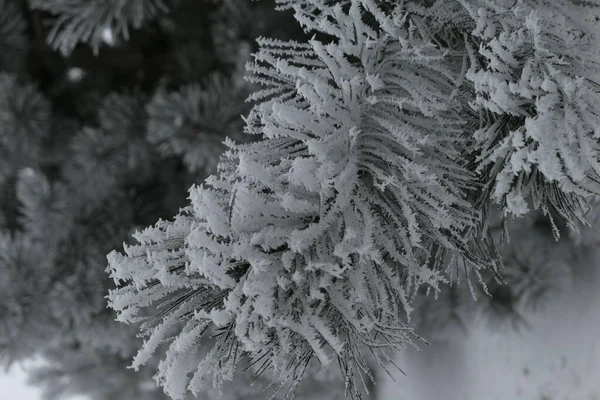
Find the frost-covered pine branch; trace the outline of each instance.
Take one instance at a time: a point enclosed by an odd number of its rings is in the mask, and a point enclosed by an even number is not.
[[[249,97],[256,103],[246,118],[246,133],[260,139],[252,144],[229,144],[229,150],[222,156],[217,174],[190,190],[190,204],[171,222],[163,221],[134,235],[139,244],[125,247],[125,254],[109,254],[109,271],[120,287],[110,293],[111,305],[125,323],[141,322],[146,342],[134,362],[135,368],[147,362],[162,344],[168,346],[156,377],[173,399],[234,378],[238,363],[257,362],[274,373],[275,381],[294,389],[311,363],[337,363],[345,380],[347,398],[361,398],[359,387],[371,378],[364,354],[370,352],[383,367],[388,351],[399,349],[416,341],[409,317],[420,291],[439,293],[457,275],[464,275],[473,293],[479,283],[487,294],[486,276],[500,281],[501,261],[488,221],[491,206],[498,205],[503,218],[536,210],[548,217],[558,237],[557,216],[573,229],[587,211],[587,199],[597,188],[598,156],[597,123],[599,93],[597,83],[597,5],[570,1],[462,1],[279,0],[279,9],[293,9],[297,20],[312,37],[307,43],[259,38],[260,49],[248,65],[249,81],[263,87]],[[213,340],[207,349],[197,345],[208,337]],[[140,312],[154,309],[154,316],[146,319]]]
[[[466,43],[471,59],[470,68],[466,75],[475,89],[474,108],[483,113],[489,121],[476,134],[477,145],[481,152],[478,159],[485,178],[493,182],[492,197],[508,212],[517,215],[525,214],[529,209],[557,212],[572,228],[582,217],[587,208],[585,199],[598,190],[600,165],[598,161],[599,149],[598,110],[600,51],[597,28],[600,5],[595,2],[551,1],[519,1],[513,6],[508,2],[472,1],[466,8],[475,25],[471,40]]]
[[[468,241],[478,217],[465,199],[469,188],[475,184],[475,177],[456,161],[470,129],[464,121],[467,104],[452,101],[461,64],[445,63],[444,53],[428,46],[418,34],[410,34],[404,47],[393,35],[396,28],[390,18],[380,24],[389,31],[374,28],[361,21],[371,4],[354,2],[350,9],[323,7],[320,12],[329,14],[330,24],[320,29],[336,35],[337,41],[327,46],[316,40],[306,44],[261,40],[262,48],[249,68],[254,73],[250,80],[265,87],[251,97],[259,102],[247,118],[247,132],[262,136],[261,142],[233,147],[222,161],[220,175],[207,182],[210,186],[191,189],[192,206],[172,223],[163,223],[137,236],[143,245],[127,248],[128,258],[112,253],[110,262],[115,279],[134,282],[112,293],[112,306],[121,311],[121,319],[134,322],[137,310],[165,297],[175,304],[144,327],[150,338],[135,364],[144,362],[174,323],[186,322],[182,332],[171,345],[158,374],[169,394],[179,398],[187,389],[198,391],[207,374],[213,374],[217,383],[231,376],[243,353],[257,359],[268,350],[268,362],[277,373],[295,385],[313,355],[324,365],[337,358],[347,381],[349,396],[358,396],[356,379],[363,379],[365,364],[360,348],[401,347],[413,339],[407,323],[411,296],[422,284],[435,288],[445,279],[442,266],[445,257],[433,254],[451,252],[479,268]],[[198,365],[200,356],[192,344],[213,325],[224,337]],[[424,74],[432,81],[412,82],[410,75]],[[419,60],[419,52],[428,56]]]

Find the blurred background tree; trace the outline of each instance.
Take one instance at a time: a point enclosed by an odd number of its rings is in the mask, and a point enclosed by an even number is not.
[[[78,393],[95,399],[161,399],[166,397],[152,380],[155,364],[135,373],[127,368],[138,349],[137,328],[114,322],[115,315],[106,308],[106,294],[113,284],[106,275],[106,254],[130,239],[133,232],[176,214],[186,203],[187,189],[213,172],[226,137],[244,141],[242,116],[250,108],[245,98],[252,89],[243,79],[244,69],[259,35],[282,39],[302,39],[303,32],[289,13],[276,11],[273,0],[210,0],[0,0],[0,362],[6,366],[39,355],[45,363],[31,371],[31,383],[43,387],[47,399],[54,400]],[[475,312],[481,312],[495,323],[519,325],[522,307],[543,305],[543,298],[572,277],[574,261],[595,244],[595,235],[563,236],[556,245],[551,226],[538,216],[528,216],[510,228],[512,241],[504,247],[507,285],[490,277],[488,288],[493,297],[478,292],[479,302],[473,304],[464,286],[443,291],[439,299],[423,294],[416,314],[420,333],[434,332],[441,337],[463,331]],[[303,394],[310,399],[342,397],[343,385],[336,391],[326,384],[311,382]],[[250,393],[231,388],[230,398],[255,398]],[[206,393],[205,398],[217,397],[216,393]],[[256,399],[265,395],[257,388]]]
[[[302,34],[289,14],[275,12],[273,1],[134,0],[116,1],[59,0],[0,0],[0,362],[5,366],[37,356],[44,362],[30,372],[30,382],[43,388],[47,399],[62,399],[72,395],[85,395],[93,399],[160,399],[167,398],[152,380],[152,366],[138,373],[126,368],[139,347],[136,328],[114,322],[115,314],[106,308],[106,294],[113,285],[106,272],[106,253],[130,239],[132,233],[162,218],[171,218],[185,202],[188,188],[213,172],[226,137],[242,141],[242,116],[248,109],[248,85],[243,79],[243,68],[255,46],[254,38],[264,35],[292,38]],[[233,388],[230,399],[242,398]],[[204,398],[217,397],[208,392]]]

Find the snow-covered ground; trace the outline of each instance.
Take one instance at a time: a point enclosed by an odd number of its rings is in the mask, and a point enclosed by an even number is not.
[[[398,357],[399,365],[408,376],[397,374],[395,383],[389,378],[384,380],[379,388],[379,400],[593,400],[600,400],[600,278],[600,256],[579,270],[587,272],[578,277],[571,288],[549,300],[543,312],[531,314],[528,319],[531,326],[518,332],[502,333],[491,332],[490,327],[480,322],[475,322],[468,337],[442,343],[434,343],[425,347],[421,353],[408,349]]]
[[[27,377],[27,368],[40,361],[29,360],[19,364],[20,363],[15,364],[7,371],[0,369],[0,400],[42,400],[42,390],[38,388],[27,385],[26,381]],[[87,400],[87,397],[79,396],[74,396],[64,400]]]
[[[0,398],[4,400],[37,400],[41,399],[40,391],[34,388],[28,387],[25,383],[25,374],[21,367],[15,366],[7,373],[4,371],[0,371]]]

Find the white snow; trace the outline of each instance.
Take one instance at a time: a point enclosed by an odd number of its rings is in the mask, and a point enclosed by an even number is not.
[[[110,46],[114,45],[115,43],[115,36],[113,30],[109,27],[107,26],[102,29],[101,34],[102,41],[106,44]]]
[[[39,363],[39,360],[29,360],[21,364],[14,364],[8,371],[0,370],[0,399],[5,400],[42,400],[42,391],[38,388],[30,386],[26,383],[27,373],[27,367]],[[67,400],[89,400],[87,397],[79,396],[72,396]]]
[[[0,398],[8,400],[41,400],[41,396],[40,391],[35,388],[32,388],[26,385],[25,380],[25,374],[23,370],[19,365],[11,368],[8,372],[0,375]]]
[[[69,81],[74,82],[78,82],[82,80],[85,75],[85,71],[82,69],[78,67],[73,67],[68,69],[67,73],[67,77]]]

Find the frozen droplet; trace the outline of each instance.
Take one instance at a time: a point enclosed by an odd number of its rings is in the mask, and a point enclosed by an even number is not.
[[[113,31],[110,27],[104,27],[101,32],[101,37],[104,43],[110,46],[114,45],[115,43],[115,39]]]
[[[82,80],[85,74],[84,70],[78,67],[71,67],[67,72],[67,77],[69,81],[74,82],[78,82]]]

